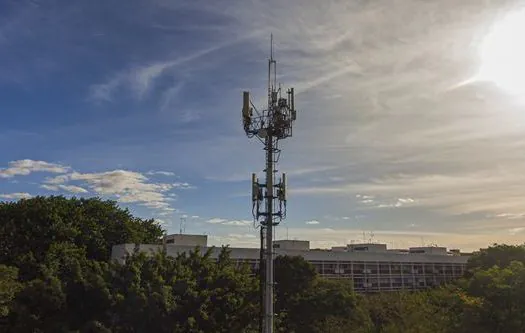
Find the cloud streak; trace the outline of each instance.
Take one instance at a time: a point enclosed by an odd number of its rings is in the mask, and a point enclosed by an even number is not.
[[[216,217],[206,220],[207,223],[212,224],[226,226],[241,227],[245,226],[249,226],[253,224],[253,221],[249,220],[232,220],[221,218]]]
[[[317,225],[321,223],[317,220],[308,220],[310,221],[305,221],[305,224],[310,225]]]
[[[11,200],[28,199],[32,197],[32,195],[28,193],[22,192],[16,192],[18,193],[0,194],[0,198],[3,199]]]
[[[59,164],[42,161],[37,161],[29,159],[25,159],[23,160],[18,160],[9,162],[8,167],[4,169],[0,169],[0,178],[10,178],[21,175],[26,176],[34,172],[62,173],[67,173],[70,169],[70,167]]]
[[[61,184],[57,185],[52,185],[44,184],[39,187],[52,191],[57,191],[62,190],[67,192],[76,193],[87,193],[89,192],[85,189],[79,186],[71,185],[65,185]]]
[[[186,182],[155,182],[151,180],[143,173],[120,169],[102,172],[86,173],[75,171],[70,167],[59,164],[26,159],[9,162],[7,168],[0,170],[0,178],[11,178],[17,176],[26,176],[34,172],[60,173],[54,177],[46,177],[40,187],[45,190],[57,192],[61,191],[76,194],[86,194],[90,192],[115,199],[122,203],[140,205],[169,215],[177,210],[169,203],[176,200],[176,195],[173,191],[178,190],[193,189],[195,187]],[[12,194],[5,194],[3,198],[8,199],[22,197],[28,193],[16,193]],[[154,175],[173,176],[174,172],[158,171],[150,174]]]

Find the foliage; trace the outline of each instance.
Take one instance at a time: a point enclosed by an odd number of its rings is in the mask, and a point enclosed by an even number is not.
[[[124,243],[156,243],[164,232],[154,221],[136,218],[110,201],[56,197],[39,197],[12,203],[0,203],[0,332],[63,332],[88,333],[163,332],[169,333],[234,332],[254,333],[258,331],[260,314],[258,280],[246,267],[238,266],[230,259],[228,248],[212,249],[202,253],[197,249],[189,253],[171,257],[162,252],[152,254],[136,253],[130,255],[123,264],[109,261],[112,245]],[[475,254],[469,261],[469,270],[465,278],[451,285],[422,292],[403,292],[356,295],[349,280],[327,280],[318,276],[312,266],[301,257],[278,256],[275,262],[276,332],[337,333],[343,332],[368,333],[410,333],[525,332],[525,246],[494,245]]]
[[[513,261],[506,267],[502,268],[495,266],[486,270],[480,269],[476,270],[472,278],[468,281],[467,290],[471,295],[477,296],[483,298],[483,303],[481,309],[481,323],[491,332],[525,332],[525,267],[523,262]]]
[[[482,249],[472,257],[470,259],[467,266],[471,272],[475,269],[481,269],[486,270],[492,268],[493,266],[506,267],[513,261],[525,262],[525,245],[515,245],[495,244],[486,249]]]
[[[298,256],[276,256],[274,265],[275,283],[275,292],[276,300],[275,309],[277,313],[285,312],[288,311],[293,302],[295,297],[305,291],[311,289],[317,278],[317,274],[313,266],[302,257]]]
[[[9,267],[4,265],[0,265],[0,318],[8,315],[10,305],[15,295],[21,287],[21,284],[17,281],[18,273],[18,269],[14,267]]]
[[[112,245],[127,243],[157,243],[163,232],[159,225],[152,220],[143,220],[132,216],[128,210],[121,209],[112,201],[105,201],[95,198],[86,199],[66,198],[58,195],[50,197],[37,197],[16,202],[0,202],[0,236],[3,240],[0,244],[0,264],[19,267],[20,273],[20,279],[24,281],[36,278],[42,263],[49,251],[53,251],[54,244],[69,244],[72,251],[76,248],[84,250],[87,259],[106,261],[110,259]]]

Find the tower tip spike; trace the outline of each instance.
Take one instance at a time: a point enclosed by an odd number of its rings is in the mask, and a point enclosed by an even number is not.
[[[270,45],[271,43],[270,47],[271,45],[270,52],[271,50],[270,58],[273,62],[273,33],[271,33],[271,40],[270,43],[271,41]]]

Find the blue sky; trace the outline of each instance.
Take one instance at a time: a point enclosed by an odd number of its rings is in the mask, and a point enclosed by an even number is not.
[[[243,90],[250,90],[255,101],[264,101],[270,32],[274,34],[280,81],[297,89],[296,103],[299,113],[293,137],[284,142],[279,170],[287,173],[290,192],[288,218],[277,231],[278,236],[311,240],[313,246],[333,246],[370,238],[398,247],[435,243],[471,250],[496,242],[522,242],[524,228],[524,103],[521,95],[511,94],[491,79],[477,75],[486,61],[480,50],[495,24],[524,5],[519,1],[472,3],[452,1],[391,0],[387,1],[224,1],[219,4],[211,1],[130,0],[125,2],[89,1],[5,1],[0,4],[0,114],[0,198],[8,200],[37,195],[100,196],[118,201],[139,216],[158,218],[170,232],[178,232],[180,217],[186,216],[186,233],[208,233],[211,243],[257,247],[257,230],[253,228],[249,193],[251,172],[263,172],[264,153],[260,144],[245,137],[241,126],[240,113]]]

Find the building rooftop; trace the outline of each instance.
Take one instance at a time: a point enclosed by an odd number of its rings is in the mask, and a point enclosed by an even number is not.
[[[388,249],[386,244],[378,243],[356,243],[333,247],[330,249],[310,249],[310,241],[302,240],[274,240],[274,249],[279,250],[291,251],[326,252],[379,253],[405,255],[409,254],[434,255],[452,255],[459,256],[464,254],[458,249],[452,249],[448,252],[446,247],[431,246],[413,247],[406,249]],[[164,236],[163,244],[167,245],[190,246],[208,247],[206,235],[174,234]]]

